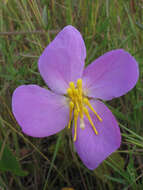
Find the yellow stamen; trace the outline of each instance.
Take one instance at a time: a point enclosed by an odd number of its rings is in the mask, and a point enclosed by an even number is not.
[[[78,79],[77,82],[77,87],[79,91],[79,95],[82,96],[82,79]]]
[[[74,113],[74,139],[72,140],[76,141],[77,137],[77,125],[78,115],[79,113],[75,108]]]
[[[83,118],[83,104],[82,97],[80,96],[78,96],[78,101],[80,112],[80,118]]]
[[[68,128],[70,128],[72,119],[72,112],[74,107],[74,103],[71,101],[70,100],[69,107],[69,119]]]
[[[68,87],[67,92],[68,96],[73,99],[73,93],[70,87],[69,89]]]
[[[72,90],[76,89],[75,88],[74,82],[70,82],[69,85]]]
[[[69,88],[67,90],[67,94],[69,98],[69,117],[68,128],[72,127],[71,126],[72,120],[72,114],[74,111],[74,135],[73,140],[76,141],[77,139],[77,126],[78,116],[80,120],[80,126],[78,126],[82,129],[85,129],[84,116],[85,115],[89,121],[89,122],[92,127],[92,128],[96,135],[98,134],[88,110],[89,109],[96,115],[100,122],[101,121],[102,121],[101,117],[100,117],[92,106],[89,100],[84,95],[82,88],[82,79],[78,79],[76,85],[72,82],[69,83]],[[86,108],[88,105],[88,109]]]
[[[87,108],[84,107],[83,110],[91,125],[96,135],[98,134],[97,130],[96,129],[90,116]]]
[[[73,90],[75,98],[79,97],[78,96],[78,90],[76,89]]]
[[[74,102],[76,106],[76,108],[79,112],[80,110],[78,100],[78,90],[76,89],[73,90],[74,98]]]
[[[83,118],[83,100],[82,95],[83,97],[82,90],[82,79],[78,79],[77,82],[78,96],[78,100],[80,112],[80,117]]]
[[[87,98],[84,98],[84,103],[92,110],[99,120],[100,121],[102,122],[102,119],[97,113],[92,106]]]

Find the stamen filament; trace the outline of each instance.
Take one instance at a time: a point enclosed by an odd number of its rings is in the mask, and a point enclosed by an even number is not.
[[[99,120],[100,121],[102,122],[102,119],[97,113],[92,106],[87,98],[84,98],[84,102],[93,112],[97,117]]]
[[[72,140],[76,141],[77,137],[77,125],[78,115],[79,113],[75,108],[74,113],[74,139]]]
[[[90,116],[87,108],[84,107],[83,109],[85,114],[89,121],[96,135],[98,134],[97,130],[96,129]]]
[[[69,107],[69,119],[68,128],[70,129],[72,118],[72,112],[74,107],[74,103],[71,101],[70,100]]]

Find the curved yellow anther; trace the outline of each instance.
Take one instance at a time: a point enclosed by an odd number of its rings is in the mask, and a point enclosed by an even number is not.
[[[72,112],[74,108],[74,103],[71,101],[70,100],[69,107],[69,119],[68,128],[70,128],[72,119]]]
[[[75,108],[74,113],[74,139],[72,140],[76,141],[77,137],[77,125],[78,115],[79,113]]]
[[[74,82],[70,82],[69,85],[72,90],[76,89],[75,88]]]
[[[87,108],[84,107],[83,110],[91,125],[96,135],[98,134],[97,130],[96,129],[90,116]]]
[[[82,96],[82,79],[78,79],[77,82],[77,87],[79,91],[79,95]]]
[[[77,86],[79,89],[82,88],[82,79],[78,79],[77,82]]]
[[[73,94],[71,88],[68,88],[67,91],[68,96],[71,98],[73,98]]]
[[[83,98],[85,99],[83,100],[85,105],[87,105],[93,112],[97,117],[99,120],[100,121],[102,121],[102,119],[97,113],[92,106],[87,98]]]

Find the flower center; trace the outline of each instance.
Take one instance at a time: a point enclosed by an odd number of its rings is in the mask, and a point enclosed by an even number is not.
[[[67,89],[67,93],[70,99],[69,106],[69,119],[68,128],[70,128],[72,119],[72,113],[74,113],[74,126],[75,124],[74,133],[74,141],[76,141],[77,137],[77,125],[78,117],[80,117],[80,128],[83,129],[85,128],[84,117],[85,116],[86,116],[94,131],[97,136],[98,133],[91,118],[88,110],[87,107],[96,115],[100,122],[101,121],[102,121],[101,117],[99,116],[90,103],[90,102],[87,97],[84,96],[82,86],[82,79],[79,79],[78,78],[76,88],[73,81],[69,83],[69,88]]]

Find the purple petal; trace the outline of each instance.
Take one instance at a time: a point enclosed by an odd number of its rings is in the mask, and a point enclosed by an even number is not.
[[[75,142],[75,147],[81,159],[86,166],[88,168],[92,170],[94,169],[113,152],[120,147],[121,137],[119,128],[116,120],[109,109],[101,102],[99,101],[92,102],[92,105],[103,121],[101,123],[93,113],[93,112],[90,111],[90,115],[98,132],[98,135],[95,134],[92,128],[87,119],[84,119],[85,123],[85,129],[81,129],[79,126],[79,122],[78,121],[77,139]]]
[[[138,65],[135,59],[127,52],[121,49],[117,50],[114,50],[106,53],[102,56],[97,59],[84,70],[83,79],[84,83],[84,87],[87,92],[87,96],[93,97],[100,98],[104,100],[109,100],[113,98],[121,96],[126,93],[134,87],[138,79],[139,74]]]
[[[66,89],[68,88],[70,80],[71,81],[76,82],[78,78],[80,78],[83,72],[84,64],[84,60],[86,56],[86,51],[85,47],[84,42],[81,35],[78,30],[71,26],[66,26],[46,48],[40,57],[38,62],[39,70],[43,78],[48,85],[51,89],[58,93],[66,93]]]
[[[19,87],[14,91],[12,99],[12,107],[13,113],[18,123],[21,127],[24,133],[31,136],[36,137],[44,137],[55,134],[56,133],[63,129],[66,125],[68,121],[68,107],[66,103],[66,98],[62,96],[58,95],[55,94],[46,89],[40,87],[36,85],[24,85]]]

